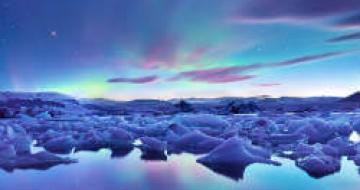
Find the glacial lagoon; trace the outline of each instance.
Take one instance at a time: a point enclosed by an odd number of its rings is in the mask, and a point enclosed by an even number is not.
[[[118,190],[141,189],[156,190],[160,189],[187,190],[196,190],[201,189],[216,190],[227,189],[240,190],[244,189],[259,190],[282,190],[295,189],[300,186],[302,190],[357,190],[360,185],[360,178],[357,167],[352,162],[342,158],[342,167],[340,172],[318,179],[312,178],[303,171],[295,166],[293,161],[281,158],[272,158],[282,163],[281,167],[259,164],[253,164],[246,168],[243,180],[235,181],[230,178],[214,172],[196,162],[197,156],[189,154],[172,155],[168,157],[167,161],[145,161],[140,159],[141,154],[140,150],[135,149],[123,157],[111,157],[111,150],[103,149],[97,152],[80,152],[69,155],[79,160],[78,163],[67,165],[61,165],[45,170],[16,170],[10,173],[0,170],[0,179],[1,189],[12,190],[62,190],[67,189],[78,190],[93,190],[114,189]]]
[[[190,189],[215,189],[288,190],[292,189],[313,190],[356,190],[360,183],[359,167],[360,163],[360,114],[355,103],[344,101],[338,98],[282,99],[266,100],[258,99],[253,103],[243,99],[233,100],[225,99],[190,101],[167,101],[141,100],[126,102],[106,102],[95,100],[83,102],[56,94],[22,94],[6,93],[2,105],[0,121],[0,190],[61,190],[146,189],[151,190],[173,189],[177,190]]]

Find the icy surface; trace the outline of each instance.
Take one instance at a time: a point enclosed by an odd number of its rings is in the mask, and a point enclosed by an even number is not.
[[[321,111],[306,108],[295,112],[285,112],[283,108],[273,110],[276,102],[288,102],[289,108],[295,105],[296,100],[290,99],[271,100],[267,105],[264,101],[248,100],[232,100],[222,99],[211,101],[190,100],[186,102],[146,100],[127,102],[107,102],[103,104],[99,101],[87,101],[85,105],[69,97],[56,94],[25,94],[1,93],[0,104],[0,168],[9,171],[17,169],[45,169],[60,164],[69,164],[77,161],[65,156],[74,152],[85,151],[97,151],[101,149],[107,149],[112,150],[112,157],[123,157],[135,148],[141,150],[141,160],[160,160],[165,161],[170,154],[179,154],[183,153],[202,154],[197,161],[215,172],[222,174],[236,180],[241,179],[248,166],[254,164],[262,164],[279,165],[273,158],[280,157],[293,160],[296,165],[314,178],[320,178],[338,172],[341,167],[341,159],[346,158],[354,161],[354,167],[360,164],[360,148],[358,132],[360,132],[360,114],[355,110],[349,111],[349,105],[345,103],[333,110]],[[301,100],[301,105],[311,105],[317,101],[322,105],[340,100],[332,98],[328,99],[317,99]],[[33,146],[44,148],[43,152],[32,152]],[[237,106],[237,110],[235,114],[233,108],[229,111],[229,106]],[[237,114],[245,111],[249,114]],[[322,109],[326,107],[317,106]]]

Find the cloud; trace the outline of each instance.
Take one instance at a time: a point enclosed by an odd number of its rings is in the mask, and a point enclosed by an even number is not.
[[[199,60],[207,53],[212,49],[205,47],[201,47],[196,49],[191,52],[190,53],[186,59],[186,62],[195,62]]]
[[[283,85],[280,83],[258,83],[260,84],[256,84],[256,86],[263,87],[273,87]]]
[[[251,79],[255,77],[256,76],[250,75],[240,75],[239,73],[246,71],[257,69],[260,65],[253,64],[255,65],[241,66],[236,66],[217,68],[198,70],[189,71],[183,72],[178,73],[175,77],[171,78],[170,81],[175,81],[185,79],[192,81],[210,83],[225,83],[242,81]]]
[[[143,56],[144,56],[143,68],[146,69],[156,69],[160,67],[172,67],[176,65],[176,59],[177,45],[177,40],[174,38],[164,38],[157,41],[154,42],[154,43],[147,45],[147,48]]]
[[[109,79],[107,82],[110,83],[128,83],[139,84],[150,83],[155,81],[158,80],[158,76],[154,75],[150,76],[148,76],[136,78],[121,78],[123,77]]]
[[[169,81],[187,80],[199,82],[212,83],[226,83],[242,81],[248,80],[256,77],[257,76],[247,74],[248,72],[253,71],[260,69],[267,68],[273,68],[304,64],[310,62],[317,61],[333,57],[342,55],[353,51],[339,52],[332,52],[320,54],[312,55],[305,56],[287,60],[278,62],[264,63],[260,63],[243,66],[233,66],[217,68],[197,70],[182,72],[179,73],[175,76],[169,79]]]
[[[261,21],[269,21],[273,22],[274,20],[279,21],[304,20],[310,21],[316,18],[329,17],[352,13],[353,12],[359,12],[360,8],[360,4],[358,0],[291,0],[282,1],[276,0],[246,0],[238,9],[233,17],[239,20],[243,19],[245,21],[252,21],[256,22]]]
[[[327,42],[332,43],[342,42],[347,41],[360,40],[360,32],[356,32],[356,33],[349,34],[341,36],[327,40]]]
[[[273,67],[277,67],[294,65],[303,64],[308,62],[320,60],[337,56],[342,55],[349,52],[344,52],[338,51],[340,52],[332,52],[320,54],[314,55],[305,56],[288,60],[280,62],[278,62],[267,64],[268,66]]]
[[[214,76],[212,76],[208,78],[196,78],[192,80],[195,81],[199,81],[209,83],[228,83],[244,81],[252,79],[256,77],[255,75],[226,75],[224,76],[218,75]]]
[[[360,27],[360,13],[359,13],[340,19],[337,23],[336,21],[336,26],[339,27],[345,28]],[[359,6],[358,9],[360,10]],[[360,5],[360,2],[359,3]]]

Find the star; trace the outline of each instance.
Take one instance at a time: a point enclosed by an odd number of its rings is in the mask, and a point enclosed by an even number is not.
[[[51,37],[56,38],[58,36],[57,31],[51,31],[50,34]]]

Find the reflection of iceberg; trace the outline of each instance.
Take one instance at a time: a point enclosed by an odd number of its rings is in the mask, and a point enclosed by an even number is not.
[[[220,174],[236,181],[243,179],[244,174],[246,167],[247,166],[223,166],[207,164],[203,164],[207,167],[214,172]]]
[[[143,152],[141,156],[142,161],[143,160],[154,161],[167,161],[167,157],[164,153],[158,152]]]
[[[133,151],[134,147],[127,147],[129,148],[117,149],[112,149],[111,156],[111,158],[122,158],[126,156]]]
[[[70,159],[66,158],[62,158],[50,153],[46,152],[40,152],[35,154],[20,156],[16,157],[16,158],[4,160],[0,160],[0,168],[10,172],[14,170],[15,169],[30,169],[45,170],[57,165],[62,164],[69,164],[74,163],[77,161]]]

